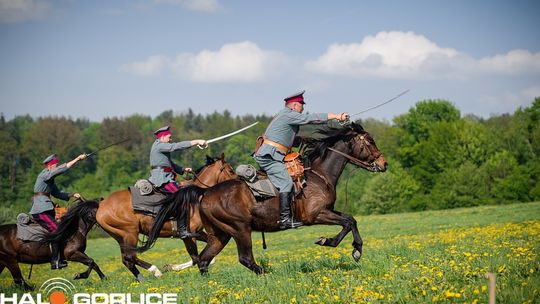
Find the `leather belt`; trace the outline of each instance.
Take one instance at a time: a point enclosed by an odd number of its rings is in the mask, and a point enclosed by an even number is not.
[[[285,154],[287,154],[289,150],[289,148],[279,143],[266,139],[264,139],[263,144],[267,144],[275,147],[279,150]]]
[[[151,166],[151,169],[163,169],[164,172],[174,172],[174,171],[172,167],[164,166]]]
[[[34,196],[44,195],[45,196],[50,197],[50,193],[44,192],[34,192]]]

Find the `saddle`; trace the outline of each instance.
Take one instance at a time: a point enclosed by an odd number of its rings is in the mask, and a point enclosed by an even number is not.
[[[133,210],[137,212],[143,213],[155,217],[159,211],[161,207],[160,201],[165,198],[165,195],[155,190],[153,185],[147,180],[138,180],[133,187],[128,187],[131,194],[131,198]]]
[[[269,180],[266,172],[262,170],[257,170],[251,165],[239,165],[236,170],[236,174],[245,181],[255,197],[258,201],[265,200],[271,197],[277,196],[279,192],[275,186]],[[295,197],[301,193],[306,184],[304,176],[304,167],[300,158],[300,154],[296,152],[292,152],[287,155],[284,160],[287,169],[294,182],[294,193]]]
[[[44,228],[32,219],[28,214],[24,213],[20,213],[17,217],[17,231],[16,238],[23,241],[40,241],[44,239],[44,236],[50,233]]]

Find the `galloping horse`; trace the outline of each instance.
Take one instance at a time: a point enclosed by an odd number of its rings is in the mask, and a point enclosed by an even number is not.
[[[154,276],[159,277],[162,275],[160,270],[155,266],[138,258],[134,249],[137,244],[139,233],[147,234],[154,221],[153,217],[140,213],[133,212],[130,190],[120,190],[110,194],[110,195],[100,202],[96,217],[97,221],[101,227],[119,243],[121,251],[123,264],[129,269],[138,280],[144,279],[136,267],[138,265],[151,272]],[[226,162],[223,153],[221,157],[215,159],[207,157],[207,163],[196,176],[194,184],[203,187],[209,187],[231,178],[236,177],[236,175],[230,164]],[[197,208],[191,208],[189,218],[189,230],[198,232],[199,240],[206,241],[206,234],[201,231],[203,227],[198,210]],[[198,264],[198,252],[195,241],[190,238],[183,240],[187,250],[194,264]],[[174,236],[172,221],[168,221],[159,232],[159,237],[169,237]]]
[[[96,222],[95,215],[98,205],[98,201],[82,201],[69,209],[63,217],[57,228],[56,232],[46,235],[44,241],[40,241],[24,242],[16,238],[17,232],[17,224],[9,224],[0,226],[0,274],[6,266],[11,273],[15,284],[20,285],[25,289],[33,289],[25,281],[22,276],[18,263],[35,264],[41,264],[50,262],[51,258],[51,251],[47,242],[52,241],[60,241],[64,247],[63,254],[67,260],[79,262],[89,267],[85,272],[75,275],[74,279],[87,279],[93,268],[103,280],[105,276],[93,259],[87,256],[84,252],[86,248],[86,235]]]
[[[356,262],[361,258],[363,243],[357,228],[357,223],[353,216],[333,210],[336,197],[336,184],[348,161],[371,172],[382,172],[386,170],[387,163],[370,134],[357,124],[352,123],[341,128],[332,128],[318,131],[323,137],[319,139],[313,139],[307,144],[311,150],[308,156],[312,167],[305,175],[307,183],[302,192],[293,205],[294,215],[306,225],[324,224],[329,225],[340,225],[344,228],[335,236],[331,238],[320,237],[316,245],[336,247],[351,230],[353,235],[353,249],[352,256]],[[260,275],[263,271],[253,258],[251,231],[271,232],[279,230],[279,203],[276,197],[260,202],[255,199],[245,182],[237,179],[226,181],[208,189],[203,189],[196,186],[187,187],[177,193],[175,201],[161,210],[157,217],[146,244],[138,250],[147,250],[155,240],[154,232],[159,230],[169,214],[177,212],[180,205],[186,202],[197,202],[196,198],[201,197],[199,201],[201,215],[208,238],[207,245],[200,254],[198,265],[201,273],[207,273],[209,263],[224,247],[232,236],[237,244],[240,263]]]

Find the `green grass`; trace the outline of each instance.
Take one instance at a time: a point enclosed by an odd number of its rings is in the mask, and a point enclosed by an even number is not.
[[[168,272],[160,279],[153,278],[147,271],[141,270],[148,280],[141,283],[135,282],[131,274],[122,264],[118,245],[110,238],[89,240],[87,254],[95,259],[109,279],[101,282],[94,272],[87,281],[73,281],[78,292],[96,293],[100,292],[143,293],[178,293],[182,302],[197,303],[369,303],[488,303],[486,272],[497,273],[497,303],[540,303],[540,265],[540,202],[533,203],[399,214],[356,217],[360,232],[364,240],[364,255],[358,264],[352,258],[352,236],[348,235],[338,248],[321,247],[312,243],[320,236],[334,236],[341,228],[336,226],[316,226],[267,234],[268,249],[263,251],[260,233],[253,233],[255,258],[266,271],[265,275],[257,276],[237,262],[236,245],[232,240],[220,255],[207,276],[201,276],[195,267],[181,272]],[[139,257],[161,267],[165,264],[185,262],[189,259],[179,239],[160,239],[152,249]],[[51,272],[46,265],[35,265],[30,282],[38,287],[48,278],[61,277],[71,279],[74,273],[86,270],[84,265],[71,263],[67,269]],[[23,292],[13,287],[10,273],[6,269],[0,276],[0,290],[5,293]],[[27,275],[30,266],[22,265],[23,271]]]

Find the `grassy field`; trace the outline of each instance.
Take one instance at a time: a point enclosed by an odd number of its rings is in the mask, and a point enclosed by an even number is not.
[[[78,292],[97,293],[101,292],[142,293],[178,293],[181,300],[187,303],[429,303],[487,303],[488,297],[486,273],[492,272],[497,274],[497,303],[540,303],[540,202],[531,203],[402,214],[357,217],[360,232],[364,240],[364,255],[358,264],[352,258],[352,235],[347,236],[338,248],[321,247],[312,243],[320,236],[334,236],[341,227],[317,226],[267,234],[268,250],[262,250],[260,233],[254,233],[254,253],[259,264],[263,265],[266,274],[258,276],[238,263],[234,241],[228,245],[211,268],[209,276],[201,276],[195,267],[181,272],[168,272],[160,279],[153,278],[147,271],[142,271],[148,281],[137,283],[121,262],[118,246],[111,238],[89,240],[87,253],[95,259],[109,279],[101,282],[94,272],[87,281],[72,281]],[[176,239],[160,239],[153,249],[140,257],[160,267],[165,264],[184,262],[188,260],[181,241]],[[60,271],[50,271],[47,265],[35,265],[30,283],[39,287],[47,279],[55,277],[71,278],[74,273],[84,271],[86,266],[70,263],[69,267]],[[9,271],[5,270],[0,276],[0,290],[5,293],[22,292],[13,286]],[[23,265],[23,273],[28,274],[29,266]]]

